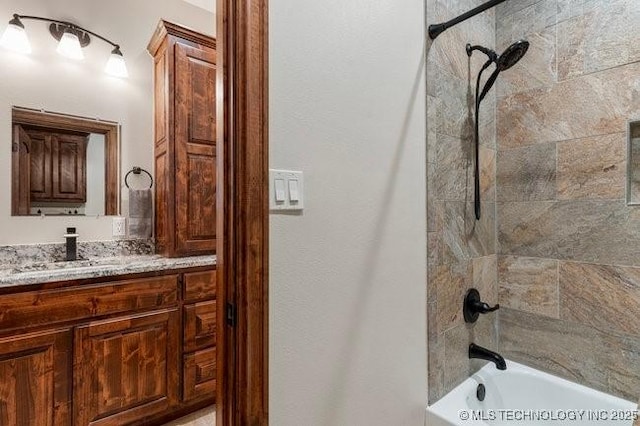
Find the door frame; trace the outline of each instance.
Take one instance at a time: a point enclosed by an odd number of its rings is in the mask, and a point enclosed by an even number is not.
[[[218,184],[217,189],[217,271],[218,324],[217,361],[218,366],[216,424],[220,426],[267,426],[268,419],[268,191],[268,0],[217,0],[217,125]],[[233,319],[233,326],[227,322],[229,314]]]

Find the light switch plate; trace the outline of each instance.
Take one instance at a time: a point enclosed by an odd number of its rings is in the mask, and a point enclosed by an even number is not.
[[[113,218],[112,229],[112,236],[115,238],[124,238],[126,235],[126,218],[124,217],[115,217]]]
[[[270,189],[269,198],[270,196],[270,211],[302,211],[304,208],[304,191],[303,172],[299,171],[283,170],[270,169],[269,183]],[[283,189],[281,184],[277,185],[280,193],[284,189],[284,200],[281,201],[281,197],[277,197],[276,186],[276,181],[281,181],[285,184]],[[291,199],[291,188],[297,188],[297,201]]]

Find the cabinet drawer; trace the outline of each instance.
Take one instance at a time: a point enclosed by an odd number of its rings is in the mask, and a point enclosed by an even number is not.
[[[183,397],[185,401],[191,400],[199,398],[214,397],[216,389],[216,349],[215,347],[184,355],[184,382]]]
[[[184,342],[184,348],[185,352],[191,352],[209,346],[215,345],[216,329],[216,301],[208,301],[189,305],[185,305]]]
[[[163,308],[177,303],[177,275],[110,282],[106,284],[99,284],[20,293],[0,296],[0,334],[13,330],[44,325],[53,325],[57,323],[87,319],[108,315],[146,309]]]
[[[195,302],[203,300],[212,299],[216,297],[216,270],[211,271],[197,272],[184,274],[184,300],[187,302]]]

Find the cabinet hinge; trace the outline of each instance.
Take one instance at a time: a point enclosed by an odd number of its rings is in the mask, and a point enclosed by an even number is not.
[[[235,305],[231,303],[227,303],[226,308],[226,320],[228,325],[232,327],[235,327],[237,322],[237,309]]]

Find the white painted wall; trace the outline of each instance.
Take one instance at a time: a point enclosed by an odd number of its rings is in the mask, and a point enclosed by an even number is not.
[[[270,424],[277,426],[382,426],[423,425],[426,400],[426,130],[423,43],[424,39],[423,0],[322,0],[270,0],[270,167],[305,171],[305,210],[303,215],[271,215],[270,226]]]
[[[89,215],[104,214],[105,210],[105,175],[106,171],[105,150],[105,136],[101,134],[95,134],[91,133],[89,137],[89,141],[87,145],[87,157],[86,166],[87,184],[86,193],[85,214]]]
[[[59,56],[55,51],[57,41],[49,36],[46,24],[25,20],[33,51],[31,56],[21,56],[0,48],[0,244],[60,242],[66,226],[77,226],[81,240],[111,240],[111,218],[54,218],[10,217],[11,188],[10,184],[11,170],[11,105],[37,108],[116,121],[122,124],[122,177],[134,164],[153,171],[153,112],[152,59],[146,51],[147,44],[158,22],[161,17],[209,34],[215,34],[215,18],[213,14],[182,0],[120,0],[98,1],[74,0],[1,0],[0,5],[0,32],[4,31],[6,24],[14,13],[44,16],[73,21],[121,44],[131,76],[128,80],[115,79],[102,73],[110,52],[108,45],[96,40],[85,50],[86,60],[78,63]],[[127,211],[127,192],[123,191],[123,214]]]

